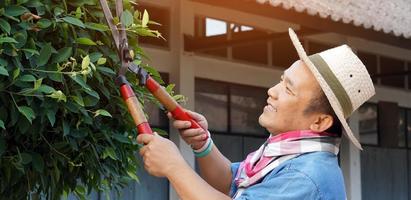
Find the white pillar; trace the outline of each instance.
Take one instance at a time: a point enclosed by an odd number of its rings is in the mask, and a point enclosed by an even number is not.
[[[187,99],[187,103],[183,105],[184,108],[194,110],[194,66],[190,55],[184,55],[184,41],[183,36],[186,31],[191,35],[194,31],[194,17],[189,10],[190,4],[187,0],[174,0],[170,9],[171,18],[170,29],[170,39],[169,37],[171,54],[170,73],[170,83],[174,83],[176,85],[175,92],[179,94],[183,94]],[[170,138],[178,147],[182,155],[189,165],[194,169],[195,159],[190,147],[185,144],[184,140],[179,136],[178,131],[173,128],[170,123]],[[175,200],[179,199],[178,195],[170,183],[170,193],[169,200]]]
[[[340,156],[341,164],[341,168],[343,172],[345,184],[346,189],[347,199],[361,200],[362,196],[361,185],[361,168],[360,151],[349,141],[347,137],[343,136],[343,140],[341,146]],[[354,112],[350,118],[349,124],[356,138],[359,139],[359,117],[358,112]]]

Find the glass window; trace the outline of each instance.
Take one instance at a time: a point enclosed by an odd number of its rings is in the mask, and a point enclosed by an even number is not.
[[[211,36],[222,35],[227,33],[227,23],[224,21],[210,18],[206,18],[206,35],[207,37]]]
[[[400,60],[381,56],[380,59],[381,79],[381,84],[388,86],[400,88],[405,88],[405,77],[403,71],[404,73],[404,62]]]
[[[406,123],[407,125],[406,124],[407,136],[408,144],[408,148],[411,148],[411,109],[407,109]]]
[[[267,97],[266,90],[262,88],[246,87],[245,86],[233,85],[230,89],[230,102],[231,116],[230,120],[231,124],[231,131],[235,133],[265,135],[265,130],[259,125],[258,120],[263,108],[266,104]]]
[[[377,56],[373,54],[363,52],[359,51],[358,52],[358,56],[362,62],[363,62],[371,76],[374,83],[378,82],[377,81],[377,78],[373,77],[378,73],[377,70]]]
[[[365,103],[358,109],[359,117],[359,122],[360,142],[363,144],[378,145],[378,141],[377,110],[377,104]]]
[[[399,111],[399,124],[398,141],[398,146],[401,147],[406,147],[406,120],[406,110],[404,108],[400,108]]]
[[[208,122],[209,130],[223,132],[229,131],[227,126],[228,118],[228,93],[227,84],[225,84],[218,82],[200,79],[196,79],[195,84],[195,111],[205,116]]]

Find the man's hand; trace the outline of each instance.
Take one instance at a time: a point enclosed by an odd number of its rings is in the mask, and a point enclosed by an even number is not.
[[[140,134],[137,138],[137,142],[144,145],[140,150],[140,154],[143,158],[145,170],[152,175],[159,177],[168,177],[169,175],[185,165],[186,164],[175,144],[169,140],[160,136],[156,132],[154,135],[146,134]]]
[[[183,140],[194,149],[198,149],[200,148],[205,144],[208,132],[204,131],[208,129],[208,124],[206,119],[203,115],[187,110],[184,111],[193,118],[202,128],[193,129],[189,128],[191,127],[191,122],[189,121],[175,120],[173,123],[174,128],[178,129]],[[166,114],[170,118],[168,119],[173,119],[171,113]]]

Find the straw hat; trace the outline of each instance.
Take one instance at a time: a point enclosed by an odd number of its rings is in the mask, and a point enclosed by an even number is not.
[[[306,64],[313,74],[324,92],[332,107],[336,115],[340,121],[344,129],[347,136],[355,146],[362,150],[361,145],[355,137],[346,120],[355,110],[375,94],[375,90],[371,79],[365,66],[356,55],[352,52],[351,48],[346,45],[342,45],[313,55],[307,57],[307,55],[294,31],[290,27],[289,34],[293,44],[301,60]]]

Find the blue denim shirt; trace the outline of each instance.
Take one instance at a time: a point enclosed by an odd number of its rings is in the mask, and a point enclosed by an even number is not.
[[[300,200],[304,199],[315,200],[345,200],[346,198],[343,176],[340,167],[339,167],[337,158],[334,154],[327,152],[314,152],[300,155],[281,164],[263,178],[261,182],[247,188],[238,199],[243,200]],[[240,163],[233,163],[231,166],[231,170],[234,178]],[[232,180],[230,194],[232,197],[237,190],[237,188]]]

